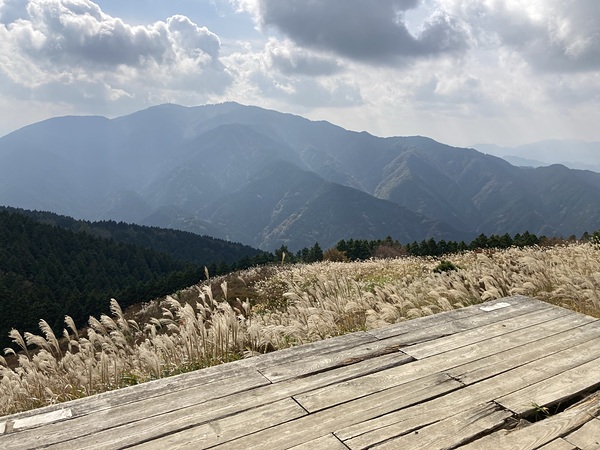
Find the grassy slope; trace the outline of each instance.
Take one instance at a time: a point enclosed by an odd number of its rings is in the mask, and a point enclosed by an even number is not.
[[[523,294],[600,317],[600,246],[588,243],[541,248],[511,249],[500,251],[469,252],[449,257],[459,270],[440,273],[433,271],[441,260],[432,258],[406,258],[349,263],[326,262],[309,265],[274,266],[252,269],[182,291],[175,296],[148,303],[129,316],[122,313],[116,303],[112,304],[113,318],[92,319],[86,336],[79,336],[72,325],[68,331],[70,342],[68,348],[61,347],[49,328],[42,326],[43,336],[26,335],[28,342],[42,347],[35,356],[25,352],[19,356],[20,366],[16,371],[0,366],[0,415],[79,397],[242,357],[358,330],[376,328],[387,324],[443,311],[513,294]],[[14,333],[13,338],[18,341],[23,338]]]

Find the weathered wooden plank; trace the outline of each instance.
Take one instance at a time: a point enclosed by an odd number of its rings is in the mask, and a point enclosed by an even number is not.
[[[336,437],[332,433],[327,435],[290,448],[289,450],[347,450],[347,447]]]
[[[294,421],[263,430],[246,437],[222,444],[226,448],[285,448],[303,443],[329,433],[334,423],[340,420],[344,423],[350,423],[361,420],[363,416],[372,417],[378,415],[382,411],[392,410],[405,402],[417,402],[421,399],[437,395],[450,389],[456,389],[459,385],[455,381],[439,375],[421,383],[417,386],[409,386],[399,391],[402,401],[392,398],[381,398],[368,402],[362,401],[356,409],[352,408],[348,413],[334,412],[330,410],[316,417],[312,415],[303,417]],[[161,417],[157,420],[144,421],[143,427],[140,423],[133,423],[69,441],[68,446],[74,448],[97,449],[116,449],[134,445],[152,437],[174,432],[173,429],[182,430],[181,424],[185,422],[189,426],[198,425],[198,418],[204,416],[201,410],[195,410],[196,424],[193,424],[194,417],[179,415],[180,426],[174,427],[172,418]],[[52,449],[64,448],[66,443],[62,443],[55,446],[45,447]],[[288,438],[279,440],[284,434]],[[272,434],[271,430],[279,430]],[[265,437],[261,433],[269,434]],[[273,446],[269,445],[274,442]]]
[[[417,359],[422,359],[479,342],[514,331],[532,327],[544,322],[566,315],[573,315],[576,313],[562,309],[550,307],[546,307],[538,310],[522,314],[516,317],[509,317],[502,320],[464,331],[455,333],[449,336],[415,345],[408,348],[402,350]]]
[[[299,362],[308,357],[341,351],[363,344],[367,344],[378,340],[373,336],[366,332],[360,331],[330,338],[320,341],[300,345],[242,360],[234,363],[244,367],[254,368],[261,371],[274,365],[294,363]]]
[[[429,401],[400,410],[344,428],[337,428],[334,433],[345,443],[351,442],[356,447],[366,446],[373,442],[381,442],[418,428],[423,427],[470,408],[473,405],[489,402],[496,398],[508,394],[577,366],[589,356],[577,356],[577,352],[569,348],[564,350],[508,371],[504,371],[481,381]],[[598,347],[599,342],[591,342],[582,345],[590,345]]]
[[[50,436],[45,444],[58,443],[57,447],[70,445],[76,448],[85,448],[99,442],[102,448],[119,448],[171,433],[280,400],[298,393],[329,384],[409,362],[412,358],[398,354],[392,354],[315,375],[274,384],[269,384],[250,390],[236,394],[231,397],[219,398],[158,415],[147,413],[147,417],[133,422],[127,422],[128,407],[115,406],[105,414],[93,414],[63,423],[58,423],[45,428],[43,432]],[[29,447],[34,447],[39,435],[38,430],[30,430],[13,436],[13,442],[23,444],[22,448],[27,448],[25,444],[32,443]],[[138,403],[137,408],[144,413],[146,405]]]
[[[354,446],[351,441],[345,442],[351,449],[373,448],[379,450],[393,449],[430,450],[438,450],[453,448],[470,441],[484,433],[501,427],[512,415],[509,411],[503,410],[493,403],[487,403],[469,409],[440,421],[395,438],[390,439],[378,445],[374,442],[367,445]]]
[[[461,366],[470,361],[476,361],[475,367],[486,363],[479,360],[490,353],[499,352],[505,349],[527,342],[531,340],[531,332],[528,328],[526,331],[517,331],[489,339],[484,344],[478,343],[408,364],[354,379],[295,396],[295,398],[303,407],[312,412],[332,406],[362,396],[387,389],[387,388],[437,372],[445,371],[456,366]],[[545,322],[537,328],[539,338],[557,333],[566,328],[569,329],[575,326],[570,318],[562,320],[562,311],[557,320]],[[594,319],[571,313],[566,315],[584,323]],[[591,331],[600,338],[600,323],[597,328]],[[539,313],[539,319],[544,321],[547,317]],[[553,345],[566,344],[564,339]],[[464,371],[455,371],[464,376]],[[507,356],[503,355],[501,360],[505,361]],[[565,346],[559,349],[569,348]]]
[[[591,420],[575,431],[564,438],[568,443],[578,448],[587,450],[596,449],[600,449],[600,420],[596,418]]]
[[[24,431],[0,435],[0,448],[30,448],[48,445],[52,448],[121,448],[138,444],[147,448],[200,447],[217,444],[221,448],[288,448],[295,445],[301,448],[344,448],[340,438],[355,446],[380,444],[389,448],[442,448],[447,438],[452,446],[496,426],[507,416],[508,411],[477,412],[473,405],[489,402],[499,397],[518,399],[514,391],[536,392],[549,398],[557,395],[558,385],[570,383],[572,393],[593,368],[584,365],[600,358],[600,323],[590,318],[532,300],[517,300],[511,306],[490,311],[472,309],[468,314],[455,312],[399,324],[388,331],[390,337],[362,332],[291,349],[185,375],[182,389],[176,377],[127,389],[101,395],[92,407],[86,399],[75,401],[74,418],[59,417],[55,423],[39,422],[44,417],[53,419],[64,413],[66,404],[23,415],[8,425],[0,419],[0,432],[24,423]],[[328,392],[343,385],[349,396],[317,407],[308,415],[292,398],[314,397],[315,392]],[[240,390],[245,374],[262,382]],[[423,351],[418,361],[396,350],[401,346],[407,351]],[[563,445],[568,441],[553,438],[538,445]],[[226,384],[233,384],[237,389],[227,394]],[[272,384],[256,370],[270,377]],[[36,433],[44,438],[44,443],[35,437]],[[423,438],[425,432],[436,439]]]
[[[165,379],[148,382],[141,385],[121,389],[115,392],[102,393],[91,397],[75,400],[67,404],[55,405],[0,418],[0,424],[8,417],[12,420],[69,408],[74,417],[86,414],[89,405],[91,410],[105,407],[109,407],[113,404],[121,404],[131,401],[136,401],[140,396],[147,397],[190,387],[235,376],[243,377],[245,373],[255,367],[264,368],[274,364],[292,361],[300,361],[307,356],[329,351],[334,352],[341,349],[371,342],[376,340],[370,333],[360,332],[282,350],[256,358],[252,358],[223,365],[210,367],[202,370]],[[481,313],[478,305],[416,320],[425,323],[429,320],[439,321],[443,315],[451,317],[455,314],[459,317],[465,315],[464,309],[468,314]],[[522,308],[528,304],[537,304],[542,303],[523,297],[513,299],[518,304],[515,308]],[[398,324],[407,329],[419,328],[423,327],[411,321]]]
[[[258,432],[215,448],[273,449],[286,448],[304,443],[330,432],[340,426],[349,426],[413,404],[418,404],[452,390],[460,389],[461,384],[442,375],[433,375],[411,383],[407,383],[392,389],[355,400],[336,407],[317,412],[293,421],[267,429]]]
[[[557,404],[584,392],[600,386],[600,358],[597,358],[552,377],[534,384],[505,396],[496,399],[497,403],[519,415],[525,415],[534,411],[538,407],[542,407]],[[587,346],[588,353],[598,356],[597,346],[600,341],[594,347]],[[574,351],[580,353],[587,351],[584,346],[578,346]]]
[[[541,421],[536,422],[527,427],[511,431],[498,431],[459,448],[465,450],[486,450],[490,449],[533,450],[551,442],[576,430],[600,413],[600,394],[596,394],[577,406]]]
[[[307,415],[306,411],[295,402],[289,398],[274,403],[265,405],[237,414],[213,421],[137,445],[129,448],[149,450],[162,450],[167,449],[172,450],[193,448],[195,449],[206,448],[238,438],[260,430],[274,426]]]
[[[35,415],[6,420],[0,424],[0,435],[4,433],[11,433],[25,429],[33,428],[61,421],[66,420],[72,417],[72,411],[68,408],[64,408],[59,410],[51,411]]]
[[[569,316],[542,324],[535,328],[534,337],[532,337],[532,330],[528,329],[500,337],[500,341],[493,339],[489,341],[482,342],[479,348],[484,347],[502,345],[502,339],[506,338],[512,341],[513,336],[517,340],[525,339],[529,341],[478,360],[467,361],[462,365],[449,369],[448,374],[459,379],[466,384],[471,384],[503,371],[511,370],[517,367],[545,357],[551,354],[588,342],[597,340],[600,336],[600,323],[596,320],[586,323],[587,316],[575,315],[577,316]],[[553,335],[552,330],[553,329],[558,332]],[[569,329],[570,324],[576,327]],[[568,330],[562,331],[565,327]],[[467,347],[462,348],[467,351]]]
[[[388,354],[397,353],[412,360],[412,357],[407,357],[404,353],[399,350],[399,346],[387,341],[376,341],[350,348],[324,354],[320,354],[307,357],[300,361],[283,364],[279,364],[262,369],[261,373],[272,382],[274,383],[293,378],[303,376],[353,364],[360,361],[376,358]]]
[[[322,352],[312,355],[306,355],[295,362],[285,361],[273,363],[267,367],[260,366],[261,373],[274,382],[345,364],[354,359],[362,359],[381,354],[425,341],[430,341],[462,331],[469,330],[504,319],[531,312],[545,310],[551,310],[558,316],[569,312],[538,301],[515,299],[509,308],[504,308],[485,313],[480,306],[463,309],[440,314],[398,324],[393,327],[394,332],[390,332],[391,328],[387,328],[388,333],[377,330],[368,332],[382,341],[370,342],[353,347],[337,348],[333,351]],[[494,302],[492,306],[498,303]]]
[[[329,351],[334,352],[346,348],[377,341],[374,337],[365,332],[357,332],[295,347],[259,356],[222,365],[209,367],[201,370],[163,379],[151,381],[146,383],[67,402],[0,418],[0,423],[4,424],[8,421],[69,409],[73,417],[78,417],[93,411],[97,411],[130,402],[134,402],[141,398],[161,395],[231,378],[246,378],[256,373],[256,369],[268,367],[275,362],[300,361],[307,356]]]
[[[561,438],[558,438],[547,444],[539,448],[538,450],[577,450],[577,448],[576,447],[565,440]]]
[[[71,412],[71,418],[63,421],[41,424],[41,428],[26,430],[14,433],[0,435],[0,447],[20,444],[22,448],[38,446],[42,444],[60,443],[81,435],[85,435],[114,426],[133,422],[158,416],[165,413],[186,407],[195,407],[199,404],[211,400],[224,398],[230,395],[261,386],[271,385],[269,381],[256,371],[246,370],[243,377],[237,377],[221,379],[202,385],[172,392],[165,391],[163,395],[144,397],[145,390],[141,390],[136,396],[137,401],[133,401],[130,396],[127,403],[119,405],[114,398],[106,395],[99,399],[88,399],[89,404],[82,405],[87,413],[76,415]],[[31,415],[28,419],[36,417]],[[113,393],[118,395],[118,390]],[[15,420],[25,420],[21,418]]]
[[[501,320],[516,311],[526,312],[528,309],[539,307],[540,301],[522,296],[513,296],[466,307],[417,319],[405,321],[375,330],[370,330],[369,333],[379,339],[384,339],[395,336],[422,329],[437,327],[444,323],[461,321],[465,323],[479,315],[484,315],[491,318],[491,322]],[[508,303],[510,306],[506,308],[493,309],[489,311],[484,310],[501,303]]]
[[[391,412],[373,419],[366,419],[361,422],[345,427],[336,428],[334,434],[350,448],[367,448],[375,443],[380,443],[428,426],[468,409],[473,404],[486,396],[471,398],[477,394],[472,389],[464,388],[448,393],[442,397]]]
[[[81,416],[117,405],[135,402],[141,399],[166,395],[171,395],[179,391],[195,388],[213,383],[218,383],[230,379],[243,379],[249,382],[256,379],[260,383],[265,384],[269,381],[253,368],[240,366],[237,361],[175,376],[151,381],[137,385],[106,392],[75,400],[32,410],[0,418],[0,424],[8,420],[12,421],[47,414],[65,409],[69,409],[73,418]]]
[[[409,350],[413,351],[416,348],[431,346],[435,347],[434,342],[438,343],[453,336],[469,331],[473,331],[485,326],[492,326],[499,323],[513,319],[518,320],[527,315],[531,315],[537,312],[548,311],[554,311],[557,317],[564,314],[573,313],[552,306],[542,302],[521,304],[517,303],[511,308],[506,308],[506,312],[502,316],[489,314],[481,314],[458,320],[447,320],[441,321],[434,326],[423,328],[417,328],[402,334],[387,338],[388,342],[403,346],[403,350]],[[444,316],[449,313],[445,313],[441,316]],[[417,319],[418,323],[422,319]]]

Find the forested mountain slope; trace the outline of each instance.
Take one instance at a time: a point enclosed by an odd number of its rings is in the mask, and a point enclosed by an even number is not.
[[[30,209],[47,210],[87,220],[113,220],[185,230],[242,243],[270,251],[284,244],[295,250],[316,240],[326,247],[344,238],[383,239],[390,233],[390,224],[396,223],[397,238],[410,241],[428,237],[458,240],[473,238],[479,234],[529,233],[569,236],[600,228],[600,173],[558,167],[518,168],[499,158],[470,149],[452,147],[424,137],[381,137],[349,131],[326,122],[313,122],[298,116],[232,103],[187,108],[175,105],[162,105],[111,120],[99,117],[61,117],[34,124],[0,138],[0,204]],[[306,196],[316,183],[337,195]],[[264,176],[273,166],[278,168],[272,183]],[[321,209],[320,224],[315,228],[315,204]],[[399,211],[405,211],[405,221],[398,221]],[[298,177],[300,171],[314,175]],[[382,209],[382,199],[390,206]],[[419,223],[433,225],[415,227]]]
[[[117,298],[124,307],[137,302],[146,301],[195,283],[203,277],[203,267],[174,259],[167,254],[94,236],[85,232],[76,232],[38,222],[21,214],[0,210],[0,347],[8,344],[8,333],[12,327],[28,330],[36,330],[39,319],[44,318],[56,329],[62,329],[64,316],[68,313],[80,325],[84,324],[88,317],[108,310],[110,298]]]
[[[79,220],[45,211],[34,211],[0,206],[0,211],[4,210],[24,215],[33,219],[38,222],[55,226],[75,232],[85,232],[97,237],[111,239],[116,242],[138,246],[164,253],[169,255],[174,259],[207,266],[211,264],[223,262],[230,264],[237,262],[245,257],[252,258],[263,252],[249,246],[207,236],[201,236],[190,232],[111,221],[102,221],[94,222]]]

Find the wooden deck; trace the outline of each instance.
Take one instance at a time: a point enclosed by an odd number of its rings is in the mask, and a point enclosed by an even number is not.
[[[127,448],[164,450],[177,448],[294,449],[509,449],[579,450],[600,449],[600,392],[600,325],[599,320],[524,297],[513,297],[402,323],[370,332],[360,332],[62,404],[0,419],[0,448],[105,449]]]

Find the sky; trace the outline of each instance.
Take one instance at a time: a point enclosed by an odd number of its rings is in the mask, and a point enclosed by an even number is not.
[[[191,106],[232,101],[298,114],[314,120],[326,120],[349,129],[384,136],[424,135],[451,145],[466,146],[477,144],[518,145],[546,139],[600,140],[600,0],[0,0],[0,136],[26,125],[54,116],[91,114],[115,117],[167,102]]]

